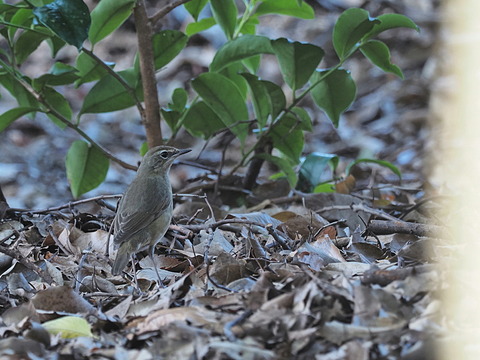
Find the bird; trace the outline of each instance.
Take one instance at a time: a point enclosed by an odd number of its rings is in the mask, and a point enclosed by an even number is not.
[[[162,284],[160,276],[153,257],[156,244],[162,239],[169,227],[171,221],[173,210],[172,190],[169,177],[169,171],[174,160],[178,157],[191,151],[191,149],[178,149],[174,147],[161,145],[151,148],[145,155],[132,182],[128,187],[120,201],[114,219],[114,247],[118,249],[111,271],[112,275],[120,275],[132,256],[147,247],[160,284]]]

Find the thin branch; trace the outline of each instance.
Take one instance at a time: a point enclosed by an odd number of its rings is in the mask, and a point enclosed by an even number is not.
[[[130,95],[135,101],[135,104],[139,112],[142,119],[145,119],[145,110],[142,105],[136,94],[134,89],[116,72],[101,59],[96,56],[93,52],[85,48],[82,48],[82,51],[89,56],[94,60],[101,66],[112,76],[125,88]]]
[[[150,17],[151,24],[154,25],[174,9],[177,7],[182,5],[192,0],[177,0],[173,2],[168,4],[158,11],[157,13]]]
[[[102,195],[90,198],[73,201],[67,203],[62,205],[45,209],[38,210],[34,210],[15,208],[11,208],[11,211],[22,213],[39,214],[44,214],[60,210],[87,203],[101,200],[110,199],[117,199],[122,197],[121,193],[114,195]]]
[[[162,133],[160,125],[161,121],[160,112],[160,106],[158,96],[158,92],[155,74],[154,56],[152,34],[152,25],[147,15],[144,0],[138,0],[133,12],[134,14],[137,37],[139,60],[144,96],[145,110],[145,116],[143,120],[146,132],[147,142],[149,148],[159,145],[163,143]]]

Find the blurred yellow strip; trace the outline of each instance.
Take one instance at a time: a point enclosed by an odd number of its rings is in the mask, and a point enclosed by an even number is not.
[[[452,198],[448,212],[438,215],[450,229],[450,237],[443,244],[443,249],[447,259],[441,266],[447,273],[445,297],[445,311],[448,315],[446,325],[448,330],[444,340],[440,345],[439,358],[446,360],[457,359],[480,359],[480,19],[480,0],[447,0],[443,2],[442,41],[439,47],[444,72],[439,89],[432,97],[432,127],[442,126],[441,139],[439,146],[441,160],[436,169],[437,180],[444,186],[444,193],[448,193]]]

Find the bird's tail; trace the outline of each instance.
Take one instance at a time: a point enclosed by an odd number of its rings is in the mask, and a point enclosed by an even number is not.
[[[120,275],[130,259],[130,255],[120,247],[118,251],[112,267],[111,273],[114,275]]]

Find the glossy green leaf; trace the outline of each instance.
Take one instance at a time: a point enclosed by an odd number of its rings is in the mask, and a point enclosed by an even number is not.
[[[255,157],[263,159],[273,164],[279,168],[283,172],[289,183],[291,188],[295,188],[297,183],[297,176],[294,169],[296,165],[287,159],[279,157],[263,153],[265,154],[256,154]]]
[[[32,21],[34,17],[32,9],[27,9],[23,8],[25,9],[19,9],[13,13],[13,16],[9,19],[9,23],[23,27],[27,27],[28,28],[32,25]],[[9,26],[8,29],[8,36],[10,39],[14,39],[16,32],[20,30],[18,27],[13,26]]]
[[[109,165],[109,160],[96,147],[90,146],[86,141],[78,140],[71,145],[66,157],[66,165],[67,177],[70,184],[72,194],[76,198],[85,193],[99,186],[105,179]]]
[[[251,96],[257,120],[261,128],[265,126],[270,116],[274,120],[286,106],[286,98],[281,88],[277,85],[269,81],[261,80],[256,76],[248,73],[243,73],[242,76],[247,80],[251,92]]]
[[[52,32],[52,36],[46,39],[46,41],[49,46],[51,50],[51,55],[54,59],[55,58],[60,50],[68,44],[63,40],[57,36],[55,36]]]
[[[198,21],[198,18],[200,13],[208,2],[208,0],[192,0],[184,4],[185,9],[190,13],[195,20],[196,21]]]
[[[70,84],[74,82],[78,77],[77,73],[77,69],[67,64],[60,62],[56,62],[50,70],[49,73],[43,75],[33,80],[33,87],[38,91],[42,89],[45,85],[53,86],[57,86]]]
[[[15,79],[13,77],[10,73],[0,74],[0,83],[17,101],[20,107],[30,107],[35,108],[39,106],[38,101]],[[32,80],[25,76],[24,75],[23,80],[30,84]]]
[[[313,131],[313,127],[311,118],[307,111],[303,108],[299,107],[293,107],[287,115],[293,117],[299,124],[300,129],[306,131]]]
[[[349,55],[360,40],[368,33],[369,33],[376,24],[380,24],[379,20],[370,18],[368,11],[357,8],[351,8],[342,13],[337,20],[333,30],[333,42],[334,48],[339,58],[343,60]]]
[[[329,167],[329,163],[334,159],[338,159],[337,155],[330,154],[326,154],[318,153],[314,152],[306,156],[300,167],[299,176],[299,183],[298,185],[300,190],[305,191],[311,192],[315,186],[319,184],[332,178],[332,172]]]
[[[386,72],[392,73],[396,75],[402,79],[404,78],[402,70],[396,65],[391,62],[391,57],[390,52],[386,44],[380,41],[376,40],[370,40],[361,46],[360,50],[364,56],[368,58],[373,64],[377,66],[381,69]]]
[[[327,115],[335,126],[338,127],[340,117],[342,113],[348,109],[355,99],[356,93],[356,86],[348,71],[344,70],[336,70],[324,77],[328,72],[328,70],[314,72],[311,81],[312,84],[316,83],[321,79],[323,79],[312,89],[311,94],[314,101]]]
[[[248,121],[248,111],[244,99],[237,86],[230,80],[221,74],[215,73],[203,73],[192,81],[192,85],[196,92],[202,97],[205,102],[217,115],[223,122],[243,143],[248,133],[248,124],[244,122]]]
[[[273,49],[271,45],[270,40],[266,37],[254,35],[244,35],[228,42],[218,50],[210,66],[210,71],[219,71],[230,64],[253,56],[268,53],[273,53]]]
[[[305,2],[299,2],[295,0],[266,0],[261,2],[257,9],[255,14],[259,16],[269,14],[280,14],[285,15],[292,16],[304,19],[313,19],[315,15],[312,7]]]
[[[228,66],[223,68],[219,73],[225,76],[235,84],[239,90],[245,102],[247,97],[248,85],[244,77],[239,74],[245,70],[241,62],[236,62],[238,63],[233,63]]]
[[[235,30],[238,11],[234,0],[210,0],[210,4],[213,16],[216,21],[220,26],[225,34],[228,40],[232,39]]]
[[[34,8],[33,13],[38,21],[50,29],[62,39],[69,44],[73,45],[80,49],[83,43],[87,38],[91,20],[88,8],[82,0],[55,0],[55,1],[41,7]]]
[[[15,43],[14,51],[15,59],[18,64],[22,64],[28,57],[31,53],[37,49],[41,42],[49,37],[46,35],[31,31],[25,31],[20,35]]]
[[[178,111],[183,111],[185,108],[187,102],[188,96],[188,95],[185,89],[181,88],[176,88],[173,93],[172,96],[172,102],[173,103],[169,104],[171,109]]]
[[[347,175],[349,175],[352,168],[356,165],[360,163],[374,163],[387,168],[391,170],[394,173],[401,179],[402,177],[401,172],[396,166],[391,163],[387,161],[374,159],[362,158],[363,159],[358,159],[348,165],[345,171]]]
[[[296,42],[292,42],[284,38],[270,41],[274,52],[278,59],[283,77],[288,86],[295,91],[303,86],[308,80],[320,62],[325,53],[321,48],[311,44]]]
[[[44,87],[42,91],[42,95],[46,103],[58,112],[65,118],[70,121],[72,116],[72,111],[71,107],[69,103],[64,96],[52,88],[48,87]],[[47,112],[47,116],[58,126],[63,129],[66,127],[66,124],[58,119],[55,115]]]
[[[132,14],[132,10],[135,4],[135,0],[101,0],[91,13],[91,26],[88,35],[89,39],[93,45],[97,43],[115,30]]]
[[[213,17],[209,17],[199,20],[198,22],[194,22],[190,23],[186,26],[185,33],[189,36],[191,36],[200,32],[208,29],[217,24]]]
[[[38,108],[28,107],[18,107],[9,110],[4,113],[0,115],[0,132],[1,132],[6,129],[9,125],[19,118],[27,114],[38,111],[40,110]]]
[[[161,111],[162,116],[165,121],[172,131],[175,131],[178,126],[180,119],[182,115],[181,112],[175,110],[162,108]]]
[[[183,121],[183,125],[188,132],[193,136],[197,137],[201,137],[207,140],[218,131],[225,128],[225,125],[213,110],[203,101],[199,101],[192,105],[188,110]]]
[[[78,81],[76,81],[76,86],[93,81],[99,80],[108,74],[107,70],[90,56],[83,52],[77,57],[76,66],[78,71],[77,73],[79,77]],[[106,62],[107,65],[112,68],[113,68],[116,63]]]
[[[89,113],[98,113],[115,111],[124,109],[135,105],[135,100],[130,93],[117,79],[110,75],[107,75],[100,80],[89,92],[85,98],[80,114]],[[118,72],[118,75],[122,77],[129,86],[134,89],[137,96],[140,101],[143,99],[143,95],[139,80],[139,74],[134,68],[130,68],[123,71]]]
[[[401,27],[415,29],[418,33],[421,29],[409,18],[403,15],[399,14],[384,14],[377,17],[380,22],[379,24],[375,24],[371,31],[370,31],[365,35],[364,39],[369,39],[387,30]]]
[[[179,31],[175,30],[163,30],[153,36],[153,44],[155,60],[155,69],[159,69],[163,67],[176,57],[185,47],[188,40],[188,37],[183,33]]]
[[[300,129],[299,122],[295,119],[289,116],[284,116],[273,125],[269,133],[269,136],[272,140],[274,147],[279,150],[294,163],[298,163],[304,146],[304,138],[303,131]]]

